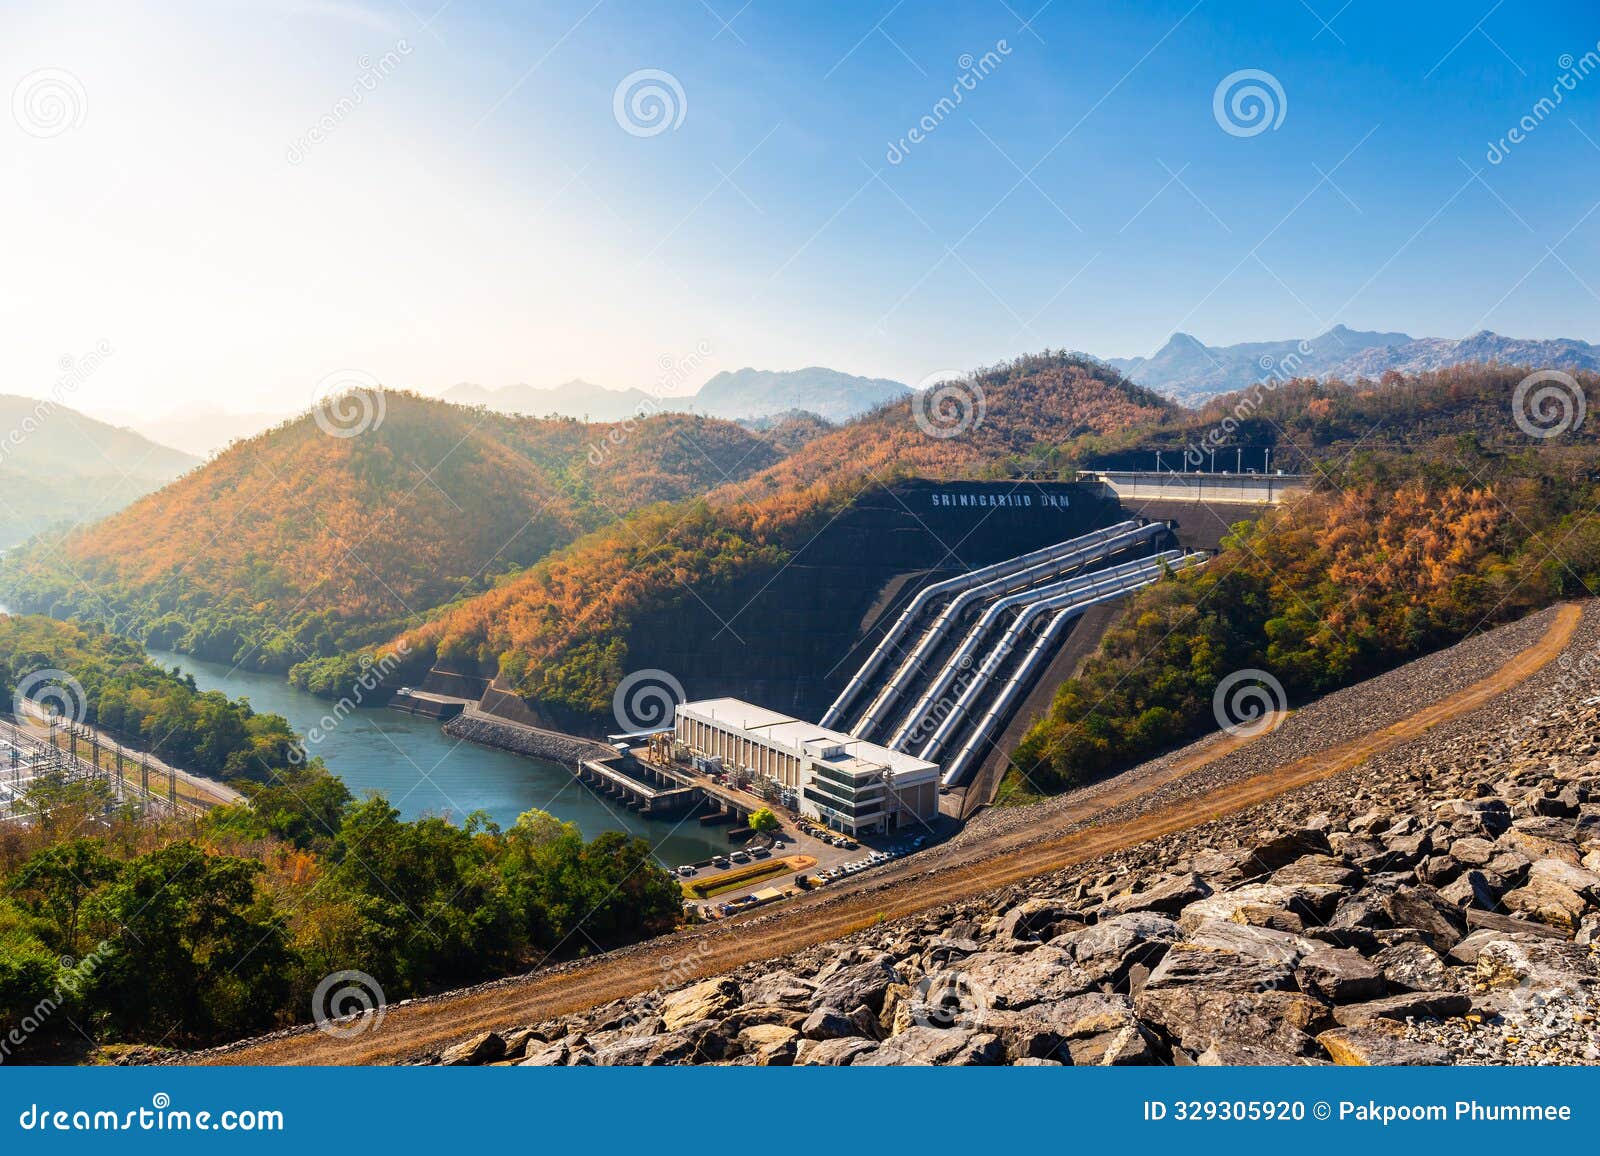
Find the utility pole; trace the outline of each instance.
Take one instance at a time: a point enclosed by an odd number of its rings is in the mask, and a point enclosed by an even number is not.
[[[1242,474],[1242,447],[1238,447],[1236,450],[1236,472]]]

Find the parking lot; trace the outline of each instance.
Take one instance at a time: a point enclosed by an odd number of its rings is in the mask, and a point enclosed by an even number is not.
[[[811,863],[801,869],[776,873],[701,902],[689,900],[686,906],[703,919],[719,919],[803,890],[800,879],[808,880],[813,890],[915,852],[927,844],[927,835],[920,834],[874,840],[880,845],[872,848],[852,838],[783,815],[781,831],[775,834],[775,844],[769,847],[757,838],[756,845],[717,856],[708,866],[682,866],[675,871],[680,881],[713,889],[721,877],[736,878],[755,865],[778,857],[791,860],[801,857]]]

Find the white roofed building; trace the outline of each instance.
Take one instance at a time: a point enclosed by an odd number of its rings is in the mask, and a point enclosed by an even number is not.
[[[857,835],[890,831],[932,823],[938,812],[938,768],[937,764],[734,698],[717,698],[685,703],[676,708],[674,739],[696,755],[720,759],[725,769],[741,769],[797,794],[801,812],[834,829]]]

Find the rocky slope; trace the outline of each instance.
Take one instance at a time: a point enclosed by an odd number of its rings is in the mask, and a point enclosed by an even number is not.
[[[1491,704],[1342,774],[1258,806],[1075,868],[691,985],[674,984],[670,960],[657,990],[563,1019],[465,1040],[434,1058],[445,1063],[608,1064],[897,1064],[1600,1063],[1600,956],[1600,749],[1600,697],[1595,696],[1600,617],[1591,609],[1563,658]],[[1441,658],[1440,677],[1463,677]]]

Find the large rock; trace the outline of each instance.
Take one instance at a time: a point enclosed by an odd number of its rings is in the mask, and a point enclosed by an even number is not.
[[[979,1066],[1000,1064],[1004,1058],[1004,1049],[996,1035],[958,1028],[945,1030],[916,1025],[882,1043],[875,1051],[864,1053],[853,1062],[853,1066]]]
[[[1528,820],[1517,820],[1515,825],[1498,838],[1498,843],[1502,848],[1519,852],[1533,861],[1544,859],[1558,859],[1577,865],[1581,860],[1581,852],[1571,837],[1572,826],[1559,819],[1539,818]]]
[[[772,1006],[802,1011],[807,1010],[816,985],[786,970],[779,970],[765,974],[747,982],[744,989],[743,1002],[750,1006]]]
[[[1435,992],[1408,992],[1336,1008],[1332,1014],[1339,1025],[1352,1027],[1366,1025],[1377,1019],[1403,1021],[1409,1019],[1441,1019],[1466,1014],[1471,1008],[1471,999],[1463,993],[1451,991]]]
[[[1301,991],[1333,1004],[1347,1004],[1376,998],[1384,994],[1384,973],[1377,964],[1348,949],[1325,948],[1302,957],[1295,971],[1295,979]]]
[[[808,1039],[817,1040],[844,1038],[860,1034],[859,1029],[852,1019],[840,1013],[827,1009],[820,1009],[813,1012],[804,1020],[799,1029],[801,1034]]]
[[[1446,951],[1467,935],[1466,916],[1429,886],[1400,889],[1383,899],[1383,910],[1396,928],[1415,928],[1425,935],[1436,950]]]
[[[1435,1066],[1449,1064],[1451,1055],[1442,1046],[1421,1042],[1408,1037],[1403,1026],[1388,1020],[1378,1020],[1360,1027],[1340,1027],[1318,1034],[1317,1041],[1336,1064],[1348,1066]]]
[[[1337,887],[1346,887],[1359,884],[1362,872],[1329,855],[1307,855],[1277,870],[1271,877],[1271,882],[1281,885],[1308,884]]]
[[[1125,995],[1091,992],[1064,1001],[1035,1005],[1019,1010],[991,1010],[982,1014],[972,1027],[999,1036],[1011,1060],[1028,1057],[1055,1059],[1081,1065],[1128,1065],[1154,1062],[1155,1056],[1135,1017],[1132,1000]]]
[[[1234,921],[1244,923],[1257,922],[1248,915],[1252,909],[1281,910],[1291,912],[1303,918],[1320,922],[1345,893],[1345,888],[1318,884],[1296,884],[1256,883],[1220,892],[1190,904],[1184,908],[1178,921],[1180,928],[1190,930],[1206,920]]]
[[[738,1033],[737,1040],[748,1053],[753,1055],[762,1066],[788,1066],[794,1061],[799,1033],[793,1029],[777,1025],[757,1025],[745,1028]]]
[[[1285,832],[1267,832],[1249,847],[1251,860],[1262,872],[1272,872],[1308,855],[1327,855],[1331,850],[1326,832],[1320,829],[1305,827]]]
[[[1058,926],[1064,923],[1081,926],[1076,912],[1061,901],[1047,898],[1032,898],[1015,905],[1003,915],[996,933],[998,938],[1011,941],[1032,942],[1048,940],[1055,934]]]
[[[862,1056],[872,1053],[879,1045],[874,1041],[857,1037],[819,1040],[804,1039],[798,1042],[793,1064],[799,1066],[848,1066]]]
[[[904,982],[891,957],[886,954],[879,955],[838,969],[818,977],[818,986],[809,1003],[811,1010],[826,1009],[847,1013],[864,1004],[876,1013],[882,1009],[884,997],[890,985]]]
[[[1419,943],[1398,943],[1384,948],[1376,954],[1373,961],[1381,970],[1387,986],[1395,992],[1407,992],[1444,990],[1450,986],[1449,971],[1440,955],[1429,946]]]
[[[962,977],[969,1006],[1000,1009],[1015,1009],[1038,1003],[1065,999],[1088,991],[1094,984],[1093,978],[1080,967],[1069,951],[1051,944],[1020,954],[985,952],[962,961],[956,969]]]
[[[1173,946],[1149,976],[1143,988],[1147,992],[1163,988],[1195,986],[1213,990],[1248,992],[1272,989],[1290,989],[1294,987],[1292,965],[1244,955],[1230,950],[1206,947],[1190,943],[1180,943]]]
[[[1470,907],[1482,910],[1493,910],[1499,906],[1500,897],[1506,889],[1506,883],[1502,878],[1484,870],[1470,869],[1463,872],[1439,891],[1441,898],[1458,907]]]
[[[1526,886],[1507,892],[1502,898],[1502,904],[1509,910],[1565,932],[1575,932],[1585,911],[1586,903],[1583,896],[1558,882],[1549,876],[1535,877],[1531,872]]]
[[[1496,845],[1488,839],[1475,836],[1468,836],[1454,841],[1450,844],[1449,854],[1460,863],[1469,866],[1481,867],[1487,865],[1498,852]]]
[[[1159,1030],[1165,1037],[1194,1057],[1220,1042],[1245,1044],[1296,1055],[1307,1054],[1314,1050],[1310,1034],[1330,1025],[1327,1006],[1308,996],[1291,991],[1228,991],[1192,986],[1143,990],[1134,1000],[1140,1021]]]
[[[557,1042],[529,1049],[526,1059],[522,1060],[520,1066],[566,1066],[570,1055],[570,1049],[566,1043]]]
[[[1232,951],[1251,958],[1292,965],[1308,954],[1318,950],[1321,945],[1299,935],[1266,927],[1230,922],[1207,920],[1194,929],[1183,941],[1189,944],[1214,949]]]
[[[1594,953],[1587,947],[1558,941],[1522,936],[1499,936],[1485,942],[1475,956],[1475,975],[1478,982],[1490,989],[1518,988],[1533,995],[1560,992],[1569,993],[1594,986],[1600,978],[1597,974]]]
[[[1149,912],[1129,912],[1105,919],[1091,927],[1059,938],[1051,946],[1068,950],[1090,984],[1108,983],[1122,987],[1132,967],[1152,968],[1158,964],[1170,945],[1182,937],[1177,924],[1165,916]]]
[[[1527,878],[1530,885],[1539,882],[1549,882],[1563,887],[1582,896],[1591,904],[1600,899],[1600,873],[1559,859],[1545,859],[1534,862],[1530,867]]]
[[[660,1013],[665,1031],[672,1032],[697,1021],[721,1018],[739,1004],[741,997],[740,985],[730,977],[722,976],[709,979],[668,995],[662,1002]]]
[[[483,1065],[499,1060],[505,1055],[505,1039],[494,1031],[486,1031],[445,1049],[440,1055],[440,1063],[445,1066]]]
[[[1100,908],[1102,921],[1108,916],[1139,912],[1155,912],[1170,916],[1176,915],[1187,905],[1210,895],[1213,889],[1196,873],[1191,872],[1159,880],[1143,890],[1132,890],[1123,892],[1106,901]]]

